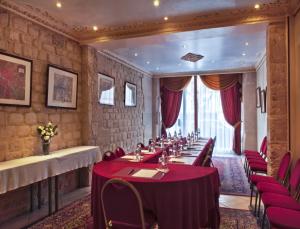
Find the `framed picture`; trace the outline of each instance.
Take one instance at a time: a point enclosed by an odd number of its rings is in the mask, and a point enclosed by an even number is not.
[[[107,105],[111,105],[111,106],[115,105],[114,97],[115,93],[115,83],[114,78],[110,77],[100,73],[98,73],[98,101],[100,104]]]
[[[136,106],[137,96],[137,94],[136,85],[128,82],[125,82],[125,106],[128,106],[132,107]]]
[[[77,96],[78,78],[78,74],[73,72],[68,71],[57,67],[56,66],[48,65],[48,82],[46,98],[46,106],[51,107],[60,108],[77,109]]]
[[[261,106],[261,87],[257,87],[256,90],[256,108],[260,108]]]
[[[261,93],[261,113],[266,113],[266,90],[262,90]]]
[[[30,60],[11,55],[3,53],[0,53],[0,105],[26,106],[30,107],[31,103],[31,94],[32,72],[32,61]]]

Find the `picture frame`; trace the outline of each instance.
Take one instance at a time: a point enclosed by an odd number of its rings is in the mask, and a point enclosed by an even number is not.
[[[256,90],[256,108],[261,108],[261,87],[257,87]]]
[[[99,104],[103,105],[114,106],[115,104],[115,79],[109,76],[105,75],[101,73],[98,73],[98,100]]]
[[[125,82],[125,96],[124,94],[125,102],[125,106],[128,107],[136,107],[137,103],[137,88],[135,84],[129,82]]]
[[[51,108],[60,108],[73,109],[77,109],[77,105],[78,83],[78,73],[73,72],[53,65],[48,65],[47,91],[46,94],[46,106]]]
[[[266,91],[267,89],[263,90],[261,92],[261,113],[266,113]]]
[[[9,54],[0,51],[0,105],[11,106],[16,106],[31,107],[32,80],[32,60]]]

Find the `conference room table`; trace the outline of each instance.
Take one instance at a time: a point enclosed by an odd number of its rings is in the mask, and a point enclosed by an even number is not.
[[[160,229],[187,229],[210,228],[218,228],[220,223],[219,206],[219,188],[220,184],[218,172],[216,168],[193,166],[188,163],[172,162],[168,164],[169,172],[163,173],[158,170],[159,164],[155,163],[144,163],[148,161],[146,160],[139,162],[133,162],[129,160],[118,159],[113,161],[103,161],[95,165],[93,169],[92,186],[92,206],[93,224],[95,229],[105,228],[105,224],[101,204],[101,191],[103,186],[106,181],[112,178],[121,178],[133,184],[140,194],[143,204],[144,210],[154,216],[158,223]],[[125,203],[116,203],[116,207],[126,207],[130,212],[130,203],[123,202]],[[176,159],[194,161],[196,157],[186,156],[175,158]],[[138,175],[146,171],[155,174],[150,176]],[[162,149],[155,152],[160,156]]]

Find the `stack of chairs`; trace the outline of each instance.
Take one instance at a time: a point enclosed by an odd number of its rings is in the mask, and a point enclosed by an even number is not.
[[[263,217],[261,221],[261,227],[264,228],[265,222],[265,218],[268,218],[269,225],[273,228],[300,228],[300,207],[299,198],[300,176],[300,159],[299,159],[291,173],[287,187],[279,183],[274,183],[260,182],[257,184],[257,188],[259,195],[259,201],[261,200],[264,206],[264,212]],[[258,218],[259,216],[259,208],[258,210]]]
[[[249,180],[251,175],[252,175],[255,173],[262,173],[266,174],[267,172],[267,137],[264,137],[264,138],[261,144],[260,151],[260,152],[255,151],[247,150],[244,151],[245,159],[244,166],[246,174]]]
[[[214,147],[216,138],[212,139],[213,138],[209,138],[209,139],[200,153],[197,157],[193,164],[195,166],[203,166],[207,167],[211,166],[212,162],[211,158],[212,158],[213,149]]]

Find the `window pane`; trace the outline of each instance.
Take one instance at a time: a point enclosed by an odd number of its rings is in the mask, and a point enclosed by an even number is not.
[[[224,117],[221,103],[220,92],[210,89],[203,84],[200,78],[198,78],[198,88],[197,92],[198,104],[198,126],[200,130],[200,135],[203,137],[212,137],[216,136],[217,141],[215,147],[216,151],[228,151],[232,149],[233,135],[233,128],[226,121]]]
[[[167,130],[168,134],[170,132],[173,136],[176,130],[177,134],[180,130],[183,136],[186,136],[193,131],[194,131],[194,116],[195,112],[194,107],[194,79],[193,77],[189,84],[185,89],[183,93],[182,101],[179,116],[176,123],[175,122],[174,126],[168,129]]]

